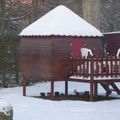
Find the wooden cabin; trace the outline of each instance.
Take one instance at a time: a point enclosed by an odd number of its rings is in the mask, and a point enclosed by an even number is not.
[[[80,49],[84,47],[91,49],[94,55],[96,55],[101,56],[103,53],[103,49],[101,40],[103,37],[102,33],[90,24],[88,23],[69,9],[64,6],[59,6],[54,9],[33,23],[27,27],[20,33],[21,41],[20,43],[18,59],[20,71],[22,72],[24,79],[24,90],[23,95],[26,95],[26,90],[25,83],[26,85],[26,80],[41,80],[56,81],[60,80],[66,81],[69,77],[70,71],[72,68],[71,59],[69,58],[73,57],[77,57],[81,56]],[[53,87],[53,84],[50,86]]]
[[[116,55],[118,50],[120,47],[120,31],[118,32],[112,32],[104,33],[104,36],[103,41],[106,52],[110,55]]]

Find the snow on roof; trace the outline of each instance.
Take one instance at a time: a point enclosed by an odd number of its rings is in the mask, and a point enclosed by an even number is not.
[[[112,32],[106,32],[102,34],[120,34],[120,31],[116,31]]]
[[[102,33],[90,24],[76,14],[66,7],[62,5],[59,6],[55,8],[39,19],[24,29],[23,30],[19,35],[22,36],[48,36],[52,35],[69,36],[103,36]]]

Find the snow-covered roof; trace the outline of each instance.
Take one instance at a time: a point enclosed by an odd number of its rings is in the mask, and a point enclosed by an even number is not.
[[[106,32],[102,34],[120,34],[120,31],[116,31],[112,32]]]
[[[52,35],[69,36],[103,36],[102,33],[93,26],[80,17],[76,14],[66,7],[62,5],[59,6],[55,8],[39,19],[24,29],[22,31],[19,35],[22,36],[48,36]]]

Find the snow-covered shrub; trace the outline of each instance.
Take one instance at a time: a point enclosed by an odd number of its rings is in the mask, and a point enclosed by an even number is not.
[[[0,120],[13,120],[13,108],[11,104],[10,104],[6,101],[2,99],[0,99]]]

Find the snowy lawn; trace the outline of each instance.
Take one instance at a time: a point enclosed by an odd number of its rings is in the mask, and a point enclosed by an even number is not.
[[[60,101],[56,101],[46,100],[29,97],[23,97],[22,94],[22,87],[18,87],[14,88],[0,89],[0,98],[2,98],[8,101],[13,106],[14,112],[14,120],[120,120],[120,100],[103,101],[97,102],[92,102],[76,101],[68,100]],[[48,92],[50,89],[50,83],[48,82],[44,82],[46,83],[40,83],[33,86],[27,87],[27,95],[31,96],[32,95],[40,95],[40,92]],[[90,89],[88,88],[90,87],[86,84],[80,83],[72,83],[72,81],[69,85],[69,93],[73,93],[74,89],[77,89],[77,91],[82,91]],[[55,91],[58,91],[63,92],[64,85],[63,82],[56,82],[55,85]],[[104,91],[100,86],[99,88],[99,93],[103,95]]]

